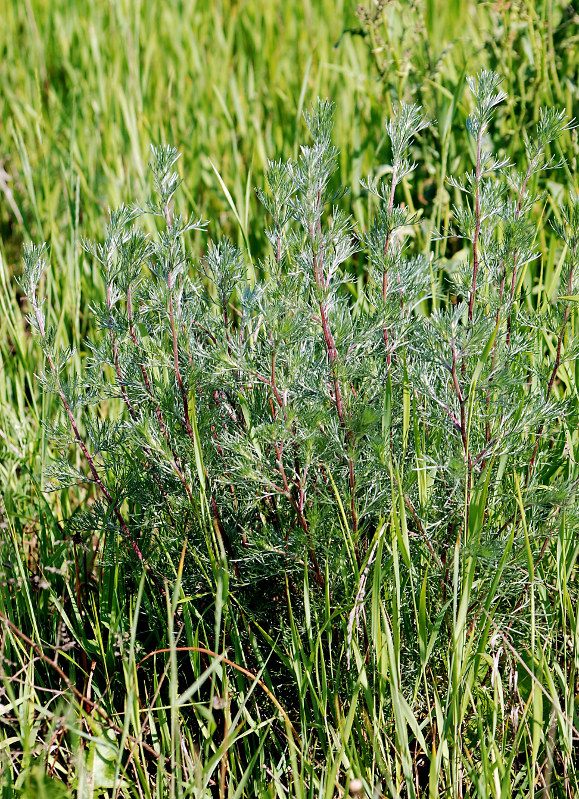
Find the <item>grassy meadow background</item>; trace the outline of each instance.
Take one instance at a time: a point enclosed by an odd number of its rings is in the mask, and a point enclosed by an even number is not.
[[[542,677],[530,685],[515,748],[508,744],[509,687],[488,678],[458,697],[444,663],[430,664],[428,676],[441,698],[438,710],[425,710],[420,686],[395,709],[365,683],[363,658],[358,652],[357,673],[346,679],[343,654],[322,642],[320,620],[308,617],[305,629],[292,628],[284,651],[258,627],[245,630],[225,581],[215,587],[218,627],[206,630],[191,598],[180,592],[178,567],[166,607],[145,580],[128,581],[121,562],[102,567],[91,559],[91,546],[73,550],[63,538],[62,520],[92,497],[85,487],[45,493],[43,470],[54,453],[44,423],[53,417],[55,398],[42,393],[34,376],[42,368],[42,351],[27,329],[22,298],[14,279],[20,272],[23,243],[48,241],[52,266],[46,284],[48,314],[61,345],[77,347],[76,369],[87,353],[82,340],[92,332],[90,304],[102,300],[101,278],[79,243],[102,235],[109,207],[149,194],[149,145],[166,141],[181,150],[182,208],[209,220],[209,236],[229,235],[258,263],[268,248],[254,187],[262,185],[267,159],[293,156],[304,139],[303,111],[320,95],[336,102],[334,141],[340,151],[341,181],[354,189],[345,202],[361,229],[367,225],[369,206],[359,180],[387,160],[383,122],[397,98],[420,103],[437,122],[413,149],[418,171],[404,188],[407,205],[421,213],[414,247],[427,250],[434,230],[448,227],[457,196],[445,178],[471,169],[472,147],[464,126],[470,107],[465,77],[485,68],[498,71],[509,98],[498,111],[492,138],[516,164],[524,158],[523,134],[535,126],[542,105],[579,113],[579,9],[569,2],[469,2],[430,0],[357,3],[346,0],[131,0],[4,0],[0,5],[0,614],[0,796],[8,797],[347,796],[482,796],[579,795],[576,700],[579,647],[574,542],[554,542],[541,557],[543,586],[535,601],[549,606]],[[541,178],[549,197],[533,211],[542,222],[537,241],[542,257],[527,269],[525,287],[530,305],[555,292],[562,249],[548,224],[561,200],[577,189],[578,133],[568,130],[556,145],[567,164]],[[229,717],[220,701],[230,693],[244,697],[253,728]],[[193,650],[183,666],[177,648],[213,646],[220,655],[226,629],[230,665]],[[421,747],[422,711],[436,715],[428,764]],[[150,694],[140,678],[143,658],[160,649]],[[440,259],[461,258],[460,245],[453,239],[435,244]],[[484,750],[478,740],[483,718],[496,735]],[[208,234],[194,233],[190,245],[197,256],[204,254]],[[280,682],[269,674],[262,647],[269,645]],[[529,682],[514,653],[508,653],[512,674]],[[346,630],[350,605],[330,610]],[[380,619],[380,576],[374,578],[374,612]],[[203,703],[183,682],[212,690]],[[397,738],[392,738],[391,713],[396,717]]]

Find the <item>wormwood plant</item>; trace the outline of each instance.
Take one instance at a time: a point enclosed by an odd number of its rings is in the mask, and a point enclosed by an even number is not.
[[[573,573],[579,549],[570,536],[577,522],[577,338],[574,304],[579,294],[579,198],[571,196],[549,221],[560,238],[556,281],[531,285],[527,269],[536,259],[540,173],[558,166],[554,142],[574,125],[558,110],[545,109],[526,145],[527,166],[521,173],[492,148],[493,113],[504,97],[496,74],[485,71],[468,81],[473,107],[466,123],[474,157],[470,173],[450,180],[464,200],[453,209],[453,230],[435,232],[426,251],[416,251],[413,234],[419,216],[398,200],[413,173],[413,144],[430,123],[420,107],[399,102],[386,125],[391,157],[386,180],[370,175],[363,184],[372,218],[368,230],[354,230],[337,177],[338,154],[332,143],[332,105],[321,100],[305,117],[310,137],[295,160],[269,162],[266,186],[257,192],[268,218],[269,259],[250,268],[245,254],[227,240],[209,243],[202,258],[190,253],[187,235],[205,224],[174,212],[178,152],[170,146],[152,148],[153,199],[112,211],[103,242],[84,242],[85,251],[101,266],[104,300],[92,308],[97,328],[82,374],[70,374],[71,350],[56,347],[56,330],[45,313],[41,278],[49,259],[46,245],[26,247],[21,283],[30,304],[29,322],[44,350],[46,365],[39,379],[60,400],[62,414],[47,427],[56,455],[49,472],[55,489],[88,482],[96,499],[67,520],[66,536],[88,545],[98,539],[103,567],[120,557],[128,574],[146,569],[154,592],[162,591],[177,570],[201,620],[217,591],[215,629],[219,631],[223,600],[232,623],[215,646],[227,647],[230,633],[239,659],[277,656],[270,669],[292,673],[300,696],[289,687],[283,698],[305,744],[297,746],[305,772],[314,780],[309,758],[323,756],[327,786],[336,784],[345,749],[371,795],[377,780],[384,780],[393,796],[440,789],[462,797],[465,778],[481,794],[483,782],[512,796],[515,757],[528,764],[514,780],[523,793],[540,777],[547,788],[558,769],[569,787],[575,730],[576,654],[567,656],[567,642],[575,640]],[[463,242],[463,261],[435,260],[438,237]],[[228,745],[224,736],[220,784],[225,791]],[[353,263],[365,279],[352,289]],[[206,734],[208,763],[217,763]],[[346,724],[341,703],[351,703]],[[426,784],[417,763],[426,763]]]
[[[187,234],[204,223],[175,214],[172,201],[181,181],[175,168],[179,153],[169,145],[151,150],[155,197],[144,204],[112,210],[103,242],[84,242],[85,251],[100,264],[105,298],[92,308],[98,330],[83,374],[68,375],[71,352],[55,347],[55,330],[47,321],[38,287],[48,259],[46,245],[26,247],[21,285],[30,303],[29,323],[39,337],[47,360],[41,383],[60,398],[64,417],[51,423],[48,434],[59,453],[49,472],[58,488],[89,481],[96,488],[97,502],[76,512],[67,525],[82,540],[97,532],[112,557],[120,536],[128,560],[141,561],[160,584],[188,541],[186,584],[199,586],[221,562],[230,564],[232,581],[242,588],[263,580],[283,586],[285,577],[306,570],[319,590],[337,593],[366,573],[384,536],[402,551],[411,590],[427,564],[441,576],[440,606],[459,578],[473,581],[481,563],[507,566],[502,554],[523,536],[520,517],[527,507],[534,510],[523,533],[532,550],[534,535],[555,530],[561,509],[574,507],[575,465],[564,455],[573,445],[577,405],[571,387],[579,342],[573,331],[573,303],[578,292],[579,201],[573,196],[552,222],[561,239],[561,290],[529,296],[524,273],[536,256],[533,208],[540,200],[534,189],[538,172],[556,166],[551,144],[571,125],[561,112],[545,108],[533,138],[526,141],[528,166],[521,175],[493,151],[489,135],[494,109],[505,99],[495,73],[483,72],[469,83],[474,105],[467,124],[474,151],[473,171],[452,182],[465,199],[454,211],[454,235],[467,241],[469,255],[456,269],[412,248],[412,231],[418,217],[397,201],[398,188],[412,175],[412,141],[430,123],[418,106],[401,103],[386,124],[392,162],[387,181],[370,176],[364,185],[374,214],[370,229],[356,232],[342,208],[345,193],[336,180],[338,154],[331,141],[332,105],[322,100],[304,117],[311,137],[295,161],[270,161],[266,188],[257,192],[268,217],[272,253],[251,280],[244,253],[227,241],[210,242],[203,258],[188,252]],[[366,277],[362,289],[352,297],[347,264],[355,257],[365,259]],[[524,588],[519,581],[504,588],[507,603],[516,608]],[[145,234],[139,223],[144,214],[159,220],[156,235]],[[71,445],[80,450],[83,458],[69,457]]]
[[[541,297],[537,308],[522,298],[526,265],[534,259],[533,178],[539,170],[556,165],[546,149],[569,125],[561,112],[543,110],[534,140],[527,142],[528,166],[525,174],[508,173],[509,163],[489,152],[488,130],[494,107],[504,99],[496,75],[484,72],[470,84],[475,106],[467,124],[476,150],[473,171],[452,183],[464,193],[465,203],[453,211],[458,234],[470,242],[471,256],[452,273],[406,246],[415,217],[395,202],[397,186],[415,169],[409,154],[412,139],[429,123],[419,107],[401,103],[387,126],[393,166],[387,183],[370,178],[364,186],[376,200],[373,224],[357,236],[338,204],[345,192],[334,184],[338,155],[331,142],[332,105],[322,101],[305,117],[312,139],[295,162],[270,162],[266,190],[257,193],[272,222],[267,231],[274,253],[260,268],[260,278],[252,285],[242,252],[228,241],[210,242],[206,256],[196,261],[186,247],[186,234],[203,223],[174,214],[171,203],[181,181],[174,169],[179,154],[172,147],[152,148],[155,197],[143,206],[123,206],[112,212],[103,243],[84,242],[85,250],[100,263],[106,298],[92,309],[100,334],[90,347],[86,373],[69,377],[66,368],[72,352],[55,348],[55,330],[47,325],[37,286],[47,261],[46,245],[26,247],[22,286],[33,309],[28,321],[40,337],[47,365],[40,382],[60,397],[65,418],[50,425],[50,437],[61,453],[49,471],[60,487],[87,480],[96,486],[99,500],[69,521],[77,536],[103,532],[111,543],[119,532],[132,555],[159,570],[159,552],[174,554],[187,538],[195,567],[205,571],[225,555],[241,583],[297,569],[305,557],[317,584],[323,587],[342,555],[343,530],[355,568],[359,569],[376,530],[389,515],[393,489],[402,493],[417,533],[439,561],[446,544],[496,536],[516,511],[515,479],[524,485],[527,500],[546,521],[562,499],[549,477],[557,470],[562,491],[571,470],[549,454],[564,439],[569,410],[558,400],[578,345],[568,331],[576,286],[579,202],[573,197],[554,224],[566,248],[562,276],[565,298]],[[345,289],[348,261],[360,247],[367,255],[367,281],[354,302]],[[138,224],[141,214],[153,214],[161,222],[157,236],[146,235]],[[87,472],[66,455],[71,444],[80,448]]]

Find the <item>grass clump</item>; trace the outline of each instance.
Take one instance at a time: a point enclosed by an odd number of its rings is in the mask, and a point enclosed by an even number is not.
[[[415,234],[421,215],[403,199],[416,168],[413,156],[431,125],[420,105],[397,102],[386,124],[390,167],[362,182],[369,222],[360,230],[344,210],[345,192],[338,180],[339,153],[332,140],[333,106],[321,100],[305,116],[310,138],[293,159],[268,162],[261,199],[271,254],[258,261],[223,237],[197,259],[188,242],[205,224],[178,211],[178,151],[169,145],[152,149],[153,198],[112,210],[103,241],[82,244],[104,281],[103,300],[91,306],[97,328],[82,369],[70,370],[76,354],[57,345],[55,327],[48,322],[41,288],[48,261],[46,245],[26,247],[21,283],[46,360],[40,383],[60,401],[62,418],[52,418],[46,435],[61,454],[49,468],[53,488],[65,492],[87,481],[97,499],[79,506],[62,526],[48,508],[43,514],[42,557],[31,564],[51,628],[23,633],[33,588],[22,558],[4,542],[11,570],[23,580],[0,609],[8,629],[4,655],[27,668],[38,660],[39,680],[32,695],[18,697],[17,669],[4,680],[11,713],[3,728],[23,749],[4,770],[5,784],[26,792],[33,781],[120,796],[334,796],[352,790],[370,796],[486,796],[571,795],[576,789],[576,545],[571,534],[577,521],[575,300],[578,293],[579,200],[573,195],[554,209],[553,230],[560,239],[555,283],[528,294],[525,274],[538,260],[538,175],[561,165],[555,143],[575,126],[564,113],[545,108],[526,144],[523,168],[492,146],[494,115],[506,98],[496,73],[484,71],[467,81],[472,102],[466,125],[473,161],[465,175],[450,180],[460,199],[452,210],[453,226],[422,242]],[[37,713],[37,692],[55,691],[60,710]],[[460,259],[438,259],[441,239],[461,241]],[[79,644],[82,655],[63,659],[69,642]]]

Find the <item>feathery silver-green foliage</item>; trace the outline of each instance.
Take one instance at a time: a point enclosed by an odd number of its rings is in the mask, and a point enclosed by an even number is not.
[[[576,446],[575,360],[579,354],[572,313],[579,290],[579,200],[571,195],[553,226],[564,245],[558,292],[526,300],[524,272],[537,258],[533,176],[557,165],[549,146],[575,123],[559,111],[545,110],[527,144],[528,165],[520,174],[492,144],[493,113],[505,97],[496,74],[484,71],[468,81],[474,105],[467,124],[473,143],[473,170],[452,182],[465,197],[453,210],[454,230],[439,235],[464,239],[464,259],[438,263],[433,248],[418,251],[411,239],[418,217],[401,201],[399,189],[414,171],[412,147],[430,123],[420,106],[399,103],[386,124],[391,160],[388,180],[370,176],[364,183],[374,214],[368,230],[358,230],[343,210],[330,102],[320,101],[305,116],[310,138],[294,160],[269,162],[266,187],[257,191],[268,217],[269,258],[257,264],[227,239],[211,242],[202,258],[187,249],[187,232],[204,226],[173,211],[178,151],[168,146],[152,148],[153,199],[112,211],[103,243],[84,242],[86,251],[100,264],[105,300],[92,308],[98,331],[82,374],[67,374],[70,351],[58,351],[44,320],[41,276],[47,265],[47,247],[27,247],[22,285],[32,309],[29,319],[46,352],[43,386],[60,397],[65,418],[50,430],[64,453],[50,470],[59,487],[75,484],[84,476],[65,456],[70,443],[80,448],[100,501],[71,517],[68,532],[82,540],[103,532],[109,568],[117,568],[117,538],[124,542],[124,567],[138,575],[141,562],[158,591],[177,573],[174,595],[216,590],[247,607],[248,630],[223,633],[219,608],[214,623],[224,645],[248,640],[262,670],[267,656],[248,631],[253,623],[275,656],[277,673],[299,673],[313,700],[284,722],[287,739],[272,745],[298,791],[298,758],[314,795],[332,795],[338,769],[361,778],[369,796],[376,785],[393,796],[442,791],[458,797],[466,779],[477,795],[522,795],[535,781],[539,752],[550,767],[547,788],[560,768],[575,785],[573,759],[575,662],[551,663],[550,635],[567,635],[571,617],[554,620],[544,583],[537,577],[543,557],[565,557],[570,572],[578,553],[569,539],[578,516],[576,463],[565,454]],[[344,749],[332,755],[328,775],[317,774],[310,761],[325,723],[344,739]],[[354,297],[350,291],[355,259],[364,265],[364,280]],[[299,635],[308,640],[312,661],[300,662]],[[156,234],[146,234],[142,221],[150,213],[158,222]],[[529,601],[533,606],[531,631],[518,610]],[[256,604],[262,596],[286,595],[287,603]],[[354,721],[358,702],[373,721]],[[432,680],[434,665],[449,681]]]

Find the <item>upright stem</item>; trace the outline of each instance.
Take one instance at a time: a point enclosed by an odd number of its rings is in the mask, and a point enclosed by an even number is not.
[[[560,364],[562,343],[566,326],[569,318],[571,306],[569,302],[566,303],[563,320],[559,334],[557,344],[556,357],[555,362],[547,388],[546,398],[548,400],[551,394],[556,377]],[[567,297],[572,293],[573,280],[577,247],[576,246],[573,255],[574,259],[570,267],[567,288]]]
[[[499,302],[495,318],[495,326],[498,327],[501,315],[502,303],[504,292],[506,277],[506,265],[504,265],[502,275],[499,291]],[[497,342],[496,338],[492,348],[491,368],[491,372],[489,380],[489,386],[486,393],[486,406],[487,412],[490,405],[491,388],[490,385],[493,379],[493,373],[496,362]],[[485,437],[488,445],[491,438],[490,421],[487,419],[485,426]],[[482,467],[484,468],[485,462],[484,459]]]
[[[477,138],[476,172],[475,181],[475,232],[473,238],[473,264],[472,285],[468,309],[468,322],[472,322],[476,292],[479,263],[478,241],[481,229],[480,192],[481,163],[483,127],[481,125]]]
[[[563,320],[558,337],[557,344],[555,361],[548,384],[546,394],[546,400],[550,398],[554,384],[561,362],[561,354],[563,338],[570,313],[570,302],[566,303]],[[529,467],[529,475],[534,467],[540,439],[542,433],[544,428],[543,422],[539,427],[536,434],[536,440]],[[577,256],[577,245],[573,251],[573,260],[570,267],[567,288],[568,297],[572,291],[574,270],[576,265],[575,260]]]
[[[314,573],[316,581],[322,588],[325,586],[325,581],[321,571],[313,545],[308,523],[300,503],[297,503],[292,495],[285,471],[282,455],[283,451],[283,444],[274,443],[279,473],[282,479],[283,485],[283,493],[291,504],[298,518],[298,520],[306,536],[308,543],[308,553],[314,567]]]
[[[135,412],[129,399],[124,382],[120,366],[118,354],[118,344],[112,325],[113,321],[112,310],[112,291],[110,283],[107,282],[106,289],[107,305],[109,312],[110,335],[113,351],[113,359],[123,398],[130,415],[133,420],[136,418]]]
[[[507,346],[510,344],[512,323],[512,305],[514,298],[518,273],[518,250],[513,251],[513,271],[510,292],[510,303],[509,314],[507,322],[507,336],[506,340]],[[519,221],[524,197],[529,180],[538,162],[539,158],[542,153],[542,148],[530,163],[520,188],[515,219]]]
[[[315,252],[315,234],[313,224],[310,228],[310,236],[313,249],[313,262],[316,284],[320,293],[319,308],[325,345],[330,367],[334,389],[335,404],[340,424],[344,434],[344,442],[348,450],[348,479],[350,495],[350,509],[357,557],[360,562],[360,556],[358,542],[358,521],[355,502],[355,477],[354,464],[352,456],[353,444],[353,433],[347,428],[342,395],[336,365],[338,354],[329,321],[327,308],[321,293],[326,286],[322,272],[322,260],[319,253]]]
[[[173,456],[173,468],[184,488],[192,505],[194,504],[193,496],[182,470],[177,453],[171,443],[169,433],[162,415],[161,409],[154,395],[148,373],[145,365],[141,362],[140,366],[144,382],[148,393],[154,406],[157,419],[163,436]],[[131,290],[130,285],[127,289],[127,306],[129,321],[129,331],[135,347],[140,351],[140,345],[134,327]]]
[[[180,390],[184,413],[184,419],[187,432],[192,442],[195,443],[194,433],[191,424],[188,398],[186,389],[183,380],[179,364],[178,341],[173,304],[173,295],[172,274],[169,272],[168,281],[169,296],[168,311],[172,336],[174,370],[176,379]]]
[[[542,150],[541,148],[530,162],[519,191],[515,216],[517,222],[520,218],[523,202],[529,180],[538,163]],[[518,267],[518,262],[519,250],[515,249],[512,256],[513,260],[513,270],[511,282],[506,341],[507,347],[510,343],[512,323],[512,304],[514,297]],[[498,327],[501,317],[503,296],[506,282],[507,266],[505,261],[503,269],[499,293],[499,302],[496,314],[496,326]],[[489,383],[492,381],[492,373],[495,368],[498,339],[496,339],[493,348],[491,366],[491,376]],[[486,440],[488,444],[491,438],[490,424],[487,420],[486,427]],[[487,410],[490,404],[490,385],[487,391],[486,402]],[[483,458],[482,467],[484,468],[486,462]],[[499,427],[503,420],[502,412]]]
[[[451,375],[455,392],[459,401],[460,417],[459,428],[463,449],[467,474],[466,485],[466,510],[465,535],[468,528],[468,523],[472,474],[472,461],[468,445],[468,441],[466,413],[466,399],[460,386],[457,368],[457,364],[458,358],[454,341],[451,341],[451,348],[452,359],[451,366]]]
[[[388,225],[391,225],[391,215],[393,208],[394,199],[397,182],[398,163],[394,163],[393,168],[392,180],[388,206]],[[385,345],[388,370],[390,370],[392,357],[389,348],[389,340],[388,329],[384,325],[383,332],[383,336]],[[386,302],[389,276],[387,270],[384,268],[382,284],[382,295],[384,303]],[[384,256],[387,256],[391,241],[391,235],[392,231],[388,228],[383,250]]]
[[[277,233],[276,240],[276,261],[278,268],[281,264],[282,250],[282,243],[281,228],[276,223],[276,229]]]
[[[468,446],[466,426],[466,421],[465,400],[459,381],[457,370],[457,354],[454,342],[451,342],[451,351],[452,355],[451,374],[454,388],[459,402],[460,412],[460,431],[464,454],[466,459],[468,459]]]
[[[71,407],[64,393],[57,368],[50,352],[46,349],[46,356],[52,373],[55,379],[59,396],[66,412],[76,440],[79,445],[88,464],[92,477],[107,500],[123,532],[129,541],[133,550],[140,561],[143,561],[143,556],[112,496],[104,484],[97,470],[94,459],[85,444],[81,436]],[[31,300],[41,336],[44,342],[46,336],[44,323],[35,299]]]
[[[168,314],[171,328],[173,351],[173,358],[175,377],[180,390],[183,408],[186,431],[194,447],[196,446],[195,435],[191,423],[188,397],[180,369],[177,328],[173,303],[173,289],[174,285],[172,272],[170,268],[167,277],[167,284],[169,296],[168,307]],[[210,502],[213,514],[213,524],[215,532],[227,546],[228,554],[232,554],[231,546],[223,526],[215,499],[210,491]],[[171,211],[167,203],[164,204],[164,216],[168,231],[171,232],[173,223]],[[208,474],[203,466],[204,477],[208,482]]]
[[[173,274],[170,268],[167,277],[167,284],[169,296],[168,308],[168,312],[172,336],[174,369],[176,379],[179,386],[183,404],[185,425],[190,439],[194,444],[194,435],[190,420],[189,404],[187,394],[182,377],[179,364],[178,341],[173,304]],[[163,207],[164,216],[168,231],[172,232],[172,217],[171,210],[167,202]]]
[[[136,421],[136,414],[131,402],[130,402],[123,378],[118,355],[118,342],[112,327],[112,320],[111,287],[108,282],[106,287],[107,297],[107,304],[109,311],[109,321],[111,325],[110,334],[113,347],[113,357],[115,368],[123,396],[124,401],[132,420]],[[172,513],[167,493],[162,484],[154,464],[152,453],[149,447],[144,446],[143,450],[148,459],[146,466],[147,469],[153,467],[152,474],[157,485],[166,502],[168,513],[174,526],[175,520]],[[127,290],[127,297],[128,305],[130,302],[130,284]],[[129,311],[130,326],[132,331],[132,313]]]
[[[549,399],[560,364],[562,344],[565,329],[568,319],[570,311],[570,307],[568,303],[565,309],[563,321],[558,338],[555,362],[547,388],[546,398]]]

